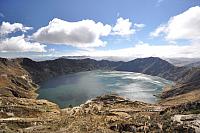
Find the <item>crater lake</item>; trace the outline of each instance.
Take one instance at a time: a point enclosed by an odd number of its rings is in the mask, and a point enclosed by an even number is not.
[[[68,74],[50,79],[40,85],[40,87],[37,91],[38,95],[39,93],[38,99],[46,99],[53,102],[58,104],[62,108],[70,106],[68,105],[76,106],[86,102],[86,101],[101,95],[108,94],[117,94],[126,98],[133,100],[141,101],[149,103],[157,103],[158,98],[154,96],[162,92],[164,86],[172,84],[172,82],[159,77],[147,75],[139,73],[129,72],[115,71],[111,71],[95,70],[97,71],[92,71],[80,72],[72,74]]]

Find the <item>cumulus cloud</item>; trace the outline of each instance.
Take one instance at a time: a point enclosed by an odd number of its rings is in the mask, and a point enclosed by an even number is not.
[[[32,38],[37,41],[45,43],[54,44],[62,44],[69,45],[80,48],[96,47],[103,46],[107,43],[103,41],[100,38],[100,37],[109,35],[111,31],[111,26],[109,25],[105,25],[100,22],[97,23],[92,20],[84,20],[76,22],[70,22],[66,21],[56,18],[55,18],[51,21],[50,21],[48,25],[39,29],[38,30],[38,31],[33,34]]]
[[[132,23],[129,19],[125,19],[121,17],[117,19],[117,23],[116,24],[112,29],[112,34],[114,35],[127,36],[135,33],[137,31],[134,29],[132,29]]]
[[[32,29],[32,27],[27,27],[20,23],[14,23],[12,24],[8,22],[2,22],[2,24],[0,26],[0,35],[5,35],[18,31],[26,32],[28,30]]]
[[[3,52],[36,52],[46,52],[45,48],[46,46],[47,45],[43,45],[37,42],[30,42],[27,38],[26,39],[24,34],[20,36],[13,37],[7,38],[6,36],[11,33],[13,33],[17,31],[27,32],[27,31],[32,29],[32,27],[27,27],[20,23],[14,23],[12,24],[8,22],[2,22],[2,24],[0,26],[0,34],[2,38],[0,40],[0,51]]]
[[[103,41],[101,37],[105,37],[111,35],[127,36],[133,34],[141,29],[146,26],[143,24],[132,24],[132,23],[129,19],[125,19],[121,17],[119,18],[118,18],[116,23],[113,27],[107,24],[104,24],[100,22],[96,22],[92,20],[83,20],[76,22],[70,22],[55,18],[51,21],[50,21],[48,25],[39,29],[33,34],[31,38],[36,41],[48,44],[61,44],[68,45],[79,48],[84,49],[90,50],[96,47],[104,46],[108,43],[105,41]]]
[[[46,52],[45,48],[46,46],[47,45],[43,45],[37,42],[30,42],[26,40],[24,35],[20,35],[22,36],[13,37],[4,39],[0,41],[0,51],[3,52],[11,52],[9,51],[16,52]]]
[[[68,45],[79,48],[89,51],[93,51],[95,47],[105,46],[107,42],[102,40],[102,38],[111,35],[116,35],[125,36],[133,34],[138,30],[144,27],[144,24],[134,24],[133,26],[129,19],[124,19],[120,17],[117,19],[117,23],[113,27],[107,24],[104,24],[100,22],[96,22],[92,20],[83,20],[76,22],[70,22],[55,18],[51,21],[50,21],[48,25],[40,28],[28,38],[23,35],[15,37],[7,38],[7,34],[13,33],[17,31],[27,32],[29,30],[33,27],[27,27],[20,23],[14,23],[12,24],[8,22],[3,22],[0,26],[0,35],[4,37],[0,41],[0,51],[22,51],[26,52],[29,51],[38,52],[42,52],[46,51],[45,49],[46,45],[42,45],[41,43],[46,44],[51,44]]]
[[[190,8],[184,12],[176,16],[170,18],[170,19],[167,24],[162,25],[157,28],[156,30],[149,34],[153,37],[156,37],[164,35],[167,40],[187,39],[192,40],[196,40],[200,39],[200,8],[199,6],[195,6]]]
[[[102,51],[96,50],[88,52],[84,51],[80,51],[74,54],[79,55],[84,55],[100,57],[105,56],[113,56],[118,57],[120,54],[120,57],[133,58],[144,57],[148,57],[152,56],[159,57],[171,58],[180,57],[194,58],[198,58],[200,57],[200,53],[199,51],[200,47],[199,42],[193,42],[192,44],[186,45],[176,45],[172,44],[164,45],[151,45],[147,43],[140,42],[133,47],[131,47],[122,49],[112,50],[106,50]]]

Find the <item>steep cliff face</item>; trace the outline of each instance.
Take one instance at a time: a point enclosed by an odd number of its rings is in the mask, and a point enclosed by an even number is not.
[[[38,86],[34,83],[32,81],[28,72],[24,69],[21,66],[16,60],[11,60],[3,58],[0,58],[0,95],[1,97],[5,96],[9,96],[27,98],[35,98],[36,96],[36,94],[34,92],[37,87]]]

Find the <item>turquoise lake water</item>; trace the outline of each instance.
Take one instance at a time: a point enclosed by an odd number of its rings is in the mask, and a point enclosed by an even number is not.
[[[133,100],[142,101],[150,103],[155,103],[158,99],[152,95],[160,93],[165,85],[173,83],[172,82],[158,77],[137,73],[132,72],[110,71],[102,71],[93,71],[81,72],[73,74],[69,74],[51,79],[41,84],[37,92],[39,94],[38,99],[46,99],[53,102],[58,104],[61,108],[68,107],[71,103],[71,105],[76,106],[81,104],[92,98],[105,94],[115,93],[128,99]]]

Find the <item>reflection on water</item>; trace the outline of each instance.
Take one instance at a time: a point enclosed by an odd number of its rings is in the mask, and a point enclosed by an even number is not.
[[[153,76],[146,75],[138,73],[129,72],[109,71],[90,71],[86,72],[83,72],[57,77],[49,80],[43,83],[38,91],[39,95],[38,99],[46,99],[53,102],[57,103],[61,108],[69,106],[70,104],[74,106],[79,105],[85,102],[90,99],[103,94],[114,93],[121,95],[132,100],[137,100],[151,103],[155,103],[157,99],[153,95],[162,91],[163,86],[167,84],[171,84],[171,82],[161,78]]]

